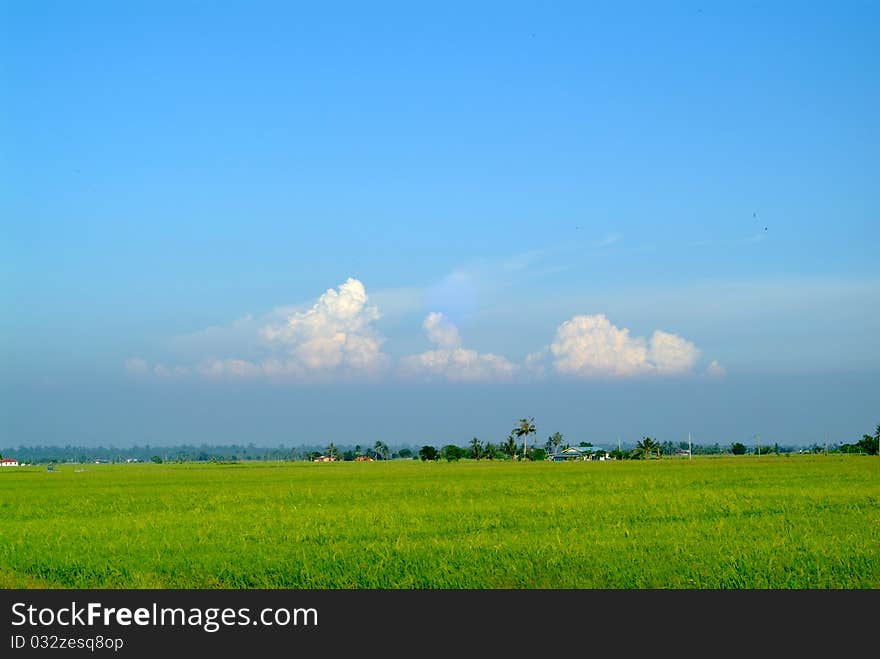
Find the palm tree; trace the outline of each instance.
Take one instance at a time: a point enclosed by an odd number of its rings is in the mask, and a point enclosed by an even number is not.
[[[558,431],[553,433],[549,438],[554,448],[554,452],[558,452],[560,444],[561,444],[564,436]]]
[[[387,445],[381,440],[377,440],[374,447],[377,457],[387,460],[389,453],[389,449]]]
[[[650,457],[652,453],[656,453],[659,458],[661,451],[660,444],[651,438],[646,436],[642,441],[638,442],[633,452],[638,456],[646,458]]]
[[[327,451],[329,456],[331,459],[335,459],[338,453],[338,449],[337,448],[333,442],[331,442],[328,447]]]
[[[509,434],[505,443],[501,447],[503,452],[507,455],[512,459],[516,459],[516,442],[513,433]]]
[[[483,449],[483,453],[486,458],[490,460],[494,460],[496,448],[491,442],[487,442]]]
[[[523,459],[525,459],[527,450],[527,441],[528,435],[536,433],[536,430],[533,417],[528,419],[522,418],[518,420],[517,425],[512,432],[518,437],[523,438]]]
[[[470,443],[471,447],[472,457],[478,460],[482,457],[482,446],[480,440],[474,436]]]

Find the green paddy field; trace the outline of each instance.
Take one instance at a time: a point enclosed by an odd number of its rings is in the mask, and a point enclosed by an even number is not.
[[[60,465],[53,474],[42,467],[4,468],[0,473],[0,588],[110,588],[527,589],[536,588],[685,589],[880,589],[880,459],[869,456],[800,456],[734,457],[579,463],[438,462],[182,464]]]

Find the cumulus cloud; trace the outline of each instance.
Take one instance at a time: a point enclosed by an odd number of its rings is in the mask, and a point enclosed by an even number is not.
[[[476,382],[496,380],[509,380],[518,368],[505,358],[491,353],[482,353],[462,347],[458,329],[442,313],[432,312],[424,320],[422,326],[426,336],[438,348],[415,355],[405,356],[400,363],[400,372],[407,377],[435,377],[455,382]]]
[[[371,324],[380,317],[378,307],[367,304],[368,299],[364,285],[357,279],[350,278],[337,289],[328,289],[308,311],[291,313],[282,325],[269,325],[261,331],[263,337],[286,353],[289,369],[310,372],[343,371],[349,373],[374,373],[384,366],[387,357],[380,350],[383,339]]]
[[[304,379],[371,375],[383,370],[388,357],[380,351],[384,340],[372,324],[380,317],[378,307],[369,304],[365,286],[358,279],[350,278],[336,289],[327,289],[310,308],[278,308],[265,318],[261,326],[250,315],[236,321],[230,329],[214,328],[187,336],[186,340],[192,343],[207,336],[215,346],[227,343],[233,335],[240,345],[248,344],[250,351],[262,353],[255,355],[216,356],[203,359],[196,368],[158,364],[152,367],[143,359],[133,357],[125,362],[126,371],[137,374],[150,374],[165,378],[186,375],[193,370],[204,377],[215,379],[295,378]]]
[[[650,339],[630,335],[629,329],[616,327],[603,314],[575,316],[558,327],[553,341],[549,347],[554,367],[559,373],[583,377],[604,376],[630,376],[653,373],[658,374],[678,374],[690,372],[699,355],[699,351],[693,343],[677,335],[658,330],[654,332]]]
[[[699,355],[699,351],[693,343],[677,335],[657,330],[656,329],[651,338],[647,358],[658,373],[666,373],[673,374],[691,371]]]
[[[452,349],[460,347],[461,343],[460,335],[457,327],[446,318],[442,313],[432,312],[427,316],[423,322],[423,329],[429,341],[443,348]]]
[[[377,306],[370,303],[363,283],[351,277],[335,289],[327,289],[313,304],[278,308],[261,317],[245,316],[226,328],[218,327],[185,336],[184,344],[198,346],[201,338],[210,346],[186,366],[150,362],[134,356],[125,361],[125,372],[139,377],[180,378],[194,374],[211,379],[267,379],[317,381],[394,374],[405,378],[438,379],[453,382],[507,382],[518,376],[539,380],[551,373],[580,377],[622,377],[644,375],[674,375],[692,373],[701,352],[692,342],[676,334],[656,329],[649,337],[633,336],[629,329],[617,327],[603,314],[574,316],[557,327],[552,342],[517,364],[500,355],[464,347],[458,327],[446,314],[432,310],[423,320],[422,329],[432,349],[400,358],[395,371],[388,368],[389,356],[381,351],[385,340],[374,326],[381,315]],[[724,375],[724,368],[714,360],[705,368],[706,375]]]
[[[576,316],[560,325],[550,346],[550,350],[554,358],[553,365],[561,373],[585,376],[598,375],[632,375],[648,370],[646,339],[639,337],[630,337],[628,329],[618,329],[602,314]]]

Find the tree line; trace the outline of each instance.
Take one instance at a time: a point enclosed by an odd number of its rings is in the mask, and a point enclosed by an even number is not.
[[[723,447],[718,443],[703,445],[684,441],[674,442],[668,440],[662,442],[648,436],[643,437],[631,448],[624,449],[621,445],[610,450],[601,449],[581,440],[577,446],[584,453],[602,453],[610,459],[648,459],[676,455],[741,455],[750,454],[761,455],[795,453],[845,453],[871,455],[880,455],[880,423],[873,436],[866,434],[857,442],[821,446],[814,443],[804,449],[791,446],[781,446],[777,443],[763,445],[757,442],[751,448],[740,442],[734,442]],[[481,442],[476,436],[465,446],[448,444],[438,448],[431,445],[423,445],[418,452],[418,457],[424,461],[440,460],[457,461],[464,458],[493,460],[497,459],[539,461],[547,459],[571,447],[560,432],[555,432],[549,436],[542,446],[529,447],[526,441],[529,435],[536,434],[533,418],[519,420],[505,441],[495,444],[491,442]],[[518,444],[517,439],[523,439],[522,450]]]
[[[184,462],[292,461],[312,460],[318,456],[332,454],[337,460],[354,460],[358,455],[378,460],[413,457],[415,447],[402,446],[391,448],[385,442],[379,441],[368,447],[354,446],[336,447],[333,443],[293,446],[259,446],[252,443],[245,445],[238,444],[212,445],[204,443],[198,445],[186,444],[162,446],[140,445],[124,448],[109,446],[90,447],[74,445],[41,445],[4,448],[0,454],[0,459],[4,455],[32,464],[64,463],[68,462],[81,463],[105,462],[110,463],[145,462],[165,463]]]
[[[260,446],[249,444],[152,446],[146,445],[127,448],[72,446],[22,446],[1,449],[0,456],[12,457],[21,462],[36,464],[71,462],[88,463],[97,461],[113,463],[136,462],[228,462],[251,461],[310,461],[325,455],[339,461],[408,459],[457,461],[463,459],[487,460],[541,461],[572,447],[584,448],[588,452],[604,452],[611,459],[645,459],[685,454],[689,449],[691,455],[760,455],[794,453],[828,453],[877,455],[880,444],[880,424],[876,427],[874,435],[866,434],[859,440],[851,443],[811,444],[804,447],[780,446],[777,442],[749,446],[739,441],[727,445],[664,441],[645,436],[633,446],[621,444],[607,451],[587,442],[569,443],[561,432],[554,432],[540,445],[529,445],[529,439],[538,433],[532,418],[519,419],[506,438],[498,442],[482,441],[476,437],[463,444],[450,443],[440,446],[414,444],[391,446],[380,439],[370,444],[338,445],[334,443],[293,446]]]

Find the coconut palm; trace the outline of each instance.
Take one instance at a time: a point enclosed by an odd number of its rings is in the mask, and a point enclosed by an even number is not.
[[[492,460],[495,458],[496,452],[496,448],[491,442],[487,442],[483,450],[483,454],[487,459]]]
[[[533,417],[528,419],[524,418],[518,419],[517,426],[513,429],[513,433],[519,438],[522,438],[523,442],[523,459],[525,459],[527,452],[527,443],[528,435],[536,433],[536,430]]]
[[[501,445],[502,451],[512,459],[516,459],[516,441],[514,437],[513,433],[509,434],[505,443]]]
[[[563,440],[563,435],[557,431],[550,436],[549,440],[552,444],[555,453],[559,451],[559,447]]]
[[[387,460],[389,455],[389,447],[382,440],[377,440],[374,446],[374,448],[377,458],[383,459]]]
[[[650,437],[645,437],[644,439],[637,443],[633,453],[639,457],[649,458],[653,452],[659,457],[661,454],[661,445]]]
[[[483,451],[481,442],[478,438],[474,437],[470,443],[471,449],[471,453],[472,457],[478,460],[482,457]]]

